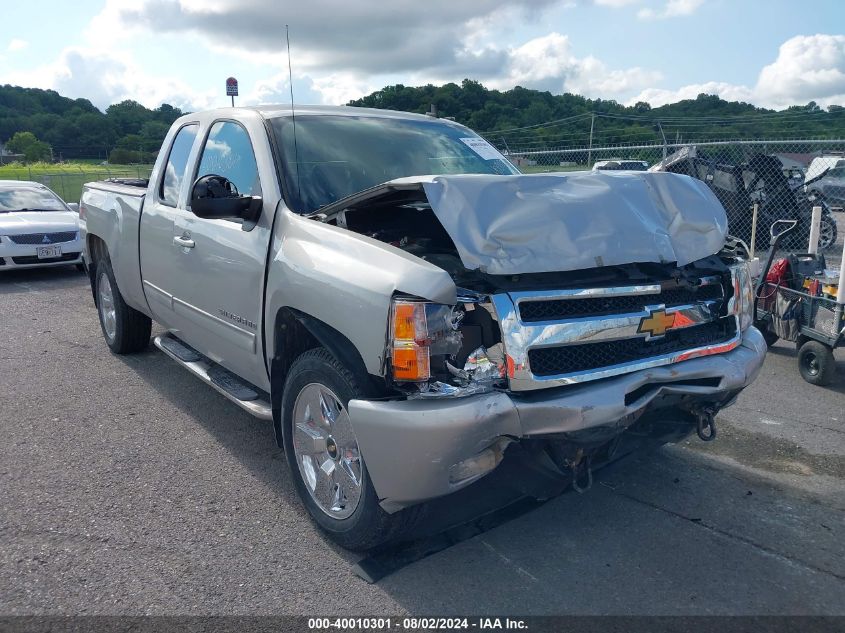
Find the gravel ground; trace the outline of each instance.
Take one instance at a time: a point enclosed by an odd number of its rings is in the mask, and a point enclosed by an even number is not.
[[[569,493],[499,527],[408,566],[370,586],[350,571],[358,557],[333,547],[316,531],[300,506],[269,424],[253,419],[154,349],[132,357],[112,356],[103,343],[85,278],[71,269],[9,273],[0,276],[0,382],[0,499],[0,614],[443,614],[447,613],[580,614],[845,614],[845,357],[838,351],[839,375],[831,388],[812,387],[799,379],[793,346],[779,343],[769,355],[760,378],[732,407],[719,414],[719,440],[708,445],[694,440],[626,460],[600,473],[592,490],[582,495]]]

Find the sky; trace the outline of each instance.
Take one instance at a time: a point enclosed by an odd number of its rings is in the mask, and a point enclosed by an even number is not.
[[[5,27],[0,34],[0,84],[54,89],[64,96],[87,98],[100,108],[130,98],[152,108],[165,102],[189,111],[228,105],[224,81],[231,75],[240,81],[239,105],[290,101],[285,25],[289,25],[294,98],[297,103],[341,104],[391,84],[420,85],[475,78],[488,87],[505,90],[517,85],[560,93],[568,92],[629,104],[647,100],[653,107],[706,93],[776,109],[815,101],[820,105],[845,105],[845,0],[487,0],[77,0],[73,2],[36,0],[0,0]]]

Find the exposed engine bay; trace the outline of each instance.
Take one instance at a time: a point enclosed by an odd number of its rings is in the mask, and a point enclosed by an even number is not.
[[[661,295],[685,297],[699,288],[703,278],[718,279],[719,291],[710,294],[721,299],[714,308],[722,318],[727,315],[729,299],[733,291],[730,266],[735,251],[728,251],[679,267],[673,264],[639,263],[594,268],[586,270],[505,275],[491,275],[478,269],[470,270],[465,267],[452,239],[438,219],[421,190],[404,190],[340,210],[325,221],[389,244],[445,270],[458,287],[458,303],[453,308],[426,306],[424,315],[430,338],[430,380],[423,382],[394,381],[394,387],[411,397],[463,396],[495,389],[508,389],[508,366],[497,315],[491,297],[503,293],[566,291],[570,289],[596,289],[659,283]],[[571,299],[573,316],[584,318],[611,315],[614,309],[612,299]],[[666,307],[673,307],[671,300]]]
[[[445,271],[456,285],[456,302],[449,306],[397,291],[392,298],[383,370],[389,392],[410,406],[438,405],[445,397],[475,402],[499,402],[518,411],[520,433],[498,432],[482,439],[487,448],[450,468],[449,481],[463,485],[504,462],[517,466],[512,473],[530,495],[544,499],[570,484],[580,491],[590,486],[592,469],[643,443],[675,441],[695,431],[705,442],[715,438],[715,414],[734,400],[741,380],[725,367],[724,377],[699,372],[701,357],[733,352],[741,345],[752,320],[753,294],[744,245],[726,237],[724,210],[708,189],[689,179],[575,174],[544,177],[430,177],[393,181],[325,207],[314,218],[390,245]]]
[[[719,298],[712,306],[720,319],[727,320],[734,287],[730,266],[742,248],[730,239],[724,252],[679,267],[674,264],[636,263],[569,272],[492,275],[465,267],[451,238],[437,218],[421,191],[405,193],[340,211],[329,222],[393,246],[442,268],[452,277],[458,289],[458,302],[453,308],[426,306],[425,318],[431,339],[430,380],[423,382],[394,382],[392,387],[410,399],[456,397],[504,390],[514,396],[509,384],[509,363],[493,299],[495,295],[621,287],[660,284],[660,299],[666,308],[684,301],[683,297],[706,290],[702,297]],[[485,459],[496,465],[504,459],[513,481],[525,493],[536,498],[549,498],[570,485],[580,492],[592,486],[592,470],[645,444],[676,441],[697,430],[704,440],[715,438],[715,414],[734,394],[689,407],[682,396],[663,396],[631,417],[578,432],[525,438],[517,442],[502,436],[483,453]],[[618,298],[588,297],[569,300],[575,318],[611,316]],[[655,392],[659,385],[645,385],[630,395],[632,400]],[[717,388],[718,379],[701,379],[699,387]],[[712,279],[712,288],[701,289],[702,279]]]

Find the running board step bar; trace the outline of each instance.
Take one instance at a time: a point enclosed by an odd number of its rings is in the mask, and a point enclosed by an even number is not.
[[[211,361],[189,346],[171,335],[163,335],[154,337],[154,344],[169,357],[184,367],[207,384],[249,413],[258,418],[266,420],[272,420],[272,410],[267,394],[262,392],[219,365]]]

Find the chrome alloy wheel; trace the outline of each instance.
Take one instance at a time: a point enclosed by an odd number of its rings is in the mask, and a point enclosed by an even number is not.
[[[828,218],[823,217],[820,225],[819,242],[819,250],[826,250],[834,244],[836,239],[835,232],[835,225],[833,220]]]
[[[303,482],[311,497],[321,510],[334,519],[342,520],[352,515],[359,503],[362,492],[362,468],[359,450],[348,413],[336,395],[325,386],[317,383],[309,383],[299,393],[293,406],[293,443],[295,456]]]
[[[116,335],[116,313],[113,293],[108,275],[104,271],[100,273],[98,281],[98,307],[106,336],[109,341],[113,341]]]

